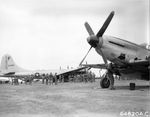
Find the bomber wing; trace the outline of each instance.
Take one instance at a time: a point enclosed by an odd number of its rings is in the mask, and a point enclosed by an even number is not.
[[[107,69],[107,68],[105,64],[82,64],[82,66],[92,68],[103,69]]]
[[[84,66],[82,67],[81,67],[74,69],[63,71],[59,73],[56,74],[59,75],[63,75],[68,74],[72,74],[80,72],[82,72],[80,71],[89,67]]]

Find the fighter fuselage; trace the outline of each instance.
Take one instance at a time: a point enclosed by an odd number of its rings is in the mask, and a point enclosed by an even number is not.
[[[99,41],[101,43],[98,43],[95,49],[97,52],[97,53],[101,55],[100,49],[101,47],[101,49],[105,55],[106,58],[110,61],[118,65],[123,65],[124,63],[128,63],[133,61],[136,60],[145,60],[149,55],[150,57],[150,52],[149,50],[139,46],[139,45],[133,43],[128,41],[126,41],[122,39],[110,36],[103,36],[101,40],[102,40],[101,42]]]

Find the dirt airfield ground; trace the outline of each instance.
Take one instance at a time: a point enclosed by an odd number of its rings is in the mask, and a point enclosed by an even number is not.
[[[44,85],[40,83],[33,83],[30,87],[30,85],[21,84],[17,86],[6,84],[0,84],[0,117],[106,117],[113,117],[111,116],[118,117],[129,117],[129,113],[125,116],[124,114],[127,112],[138,113],[143,113],[143,117],[148,117],[150,114],[150,97],[149,82],[143,81],[134,81],[136,83],[136,90],[133,91],[129,90],[129,83],[133,81],[116,81],[115,84],[116,90],[101,89],[99,85],[99,80],[93,83],[60,83],[57,85],[50,86]],[[137,117],[136,116],[131,117]],[[137,116],[140,117],[142,116]]]

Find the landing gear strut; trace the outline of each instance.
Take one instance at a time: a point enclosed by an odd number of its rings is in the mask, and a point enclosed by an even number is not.
[[[111,72],[107,72],[104,76],[101,77],[103,77],[100,82],[101,89],[102,88],[108,88],[112,90],[113,88],[114,90],[114,78],[112,73]]]

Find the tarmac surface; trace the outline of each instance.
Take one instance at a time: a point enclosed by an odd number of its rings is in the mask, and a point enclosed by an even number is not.
[[[115,81],[115,90],[101,89],[99,85],[99,80],[93,83],[58,83],[58,85],[44,85],[39,82],[31,85],[19,84],[21,85],[16,86],[8,84],[0,84],[0,117],[110,117],[114,116],[115,117],[150,117],[150,93],[149,82],[137,80],[135,81],[126,81],[122,80],[118,81]],[[136,90],[129,90],[129,82],[136,82]]]

